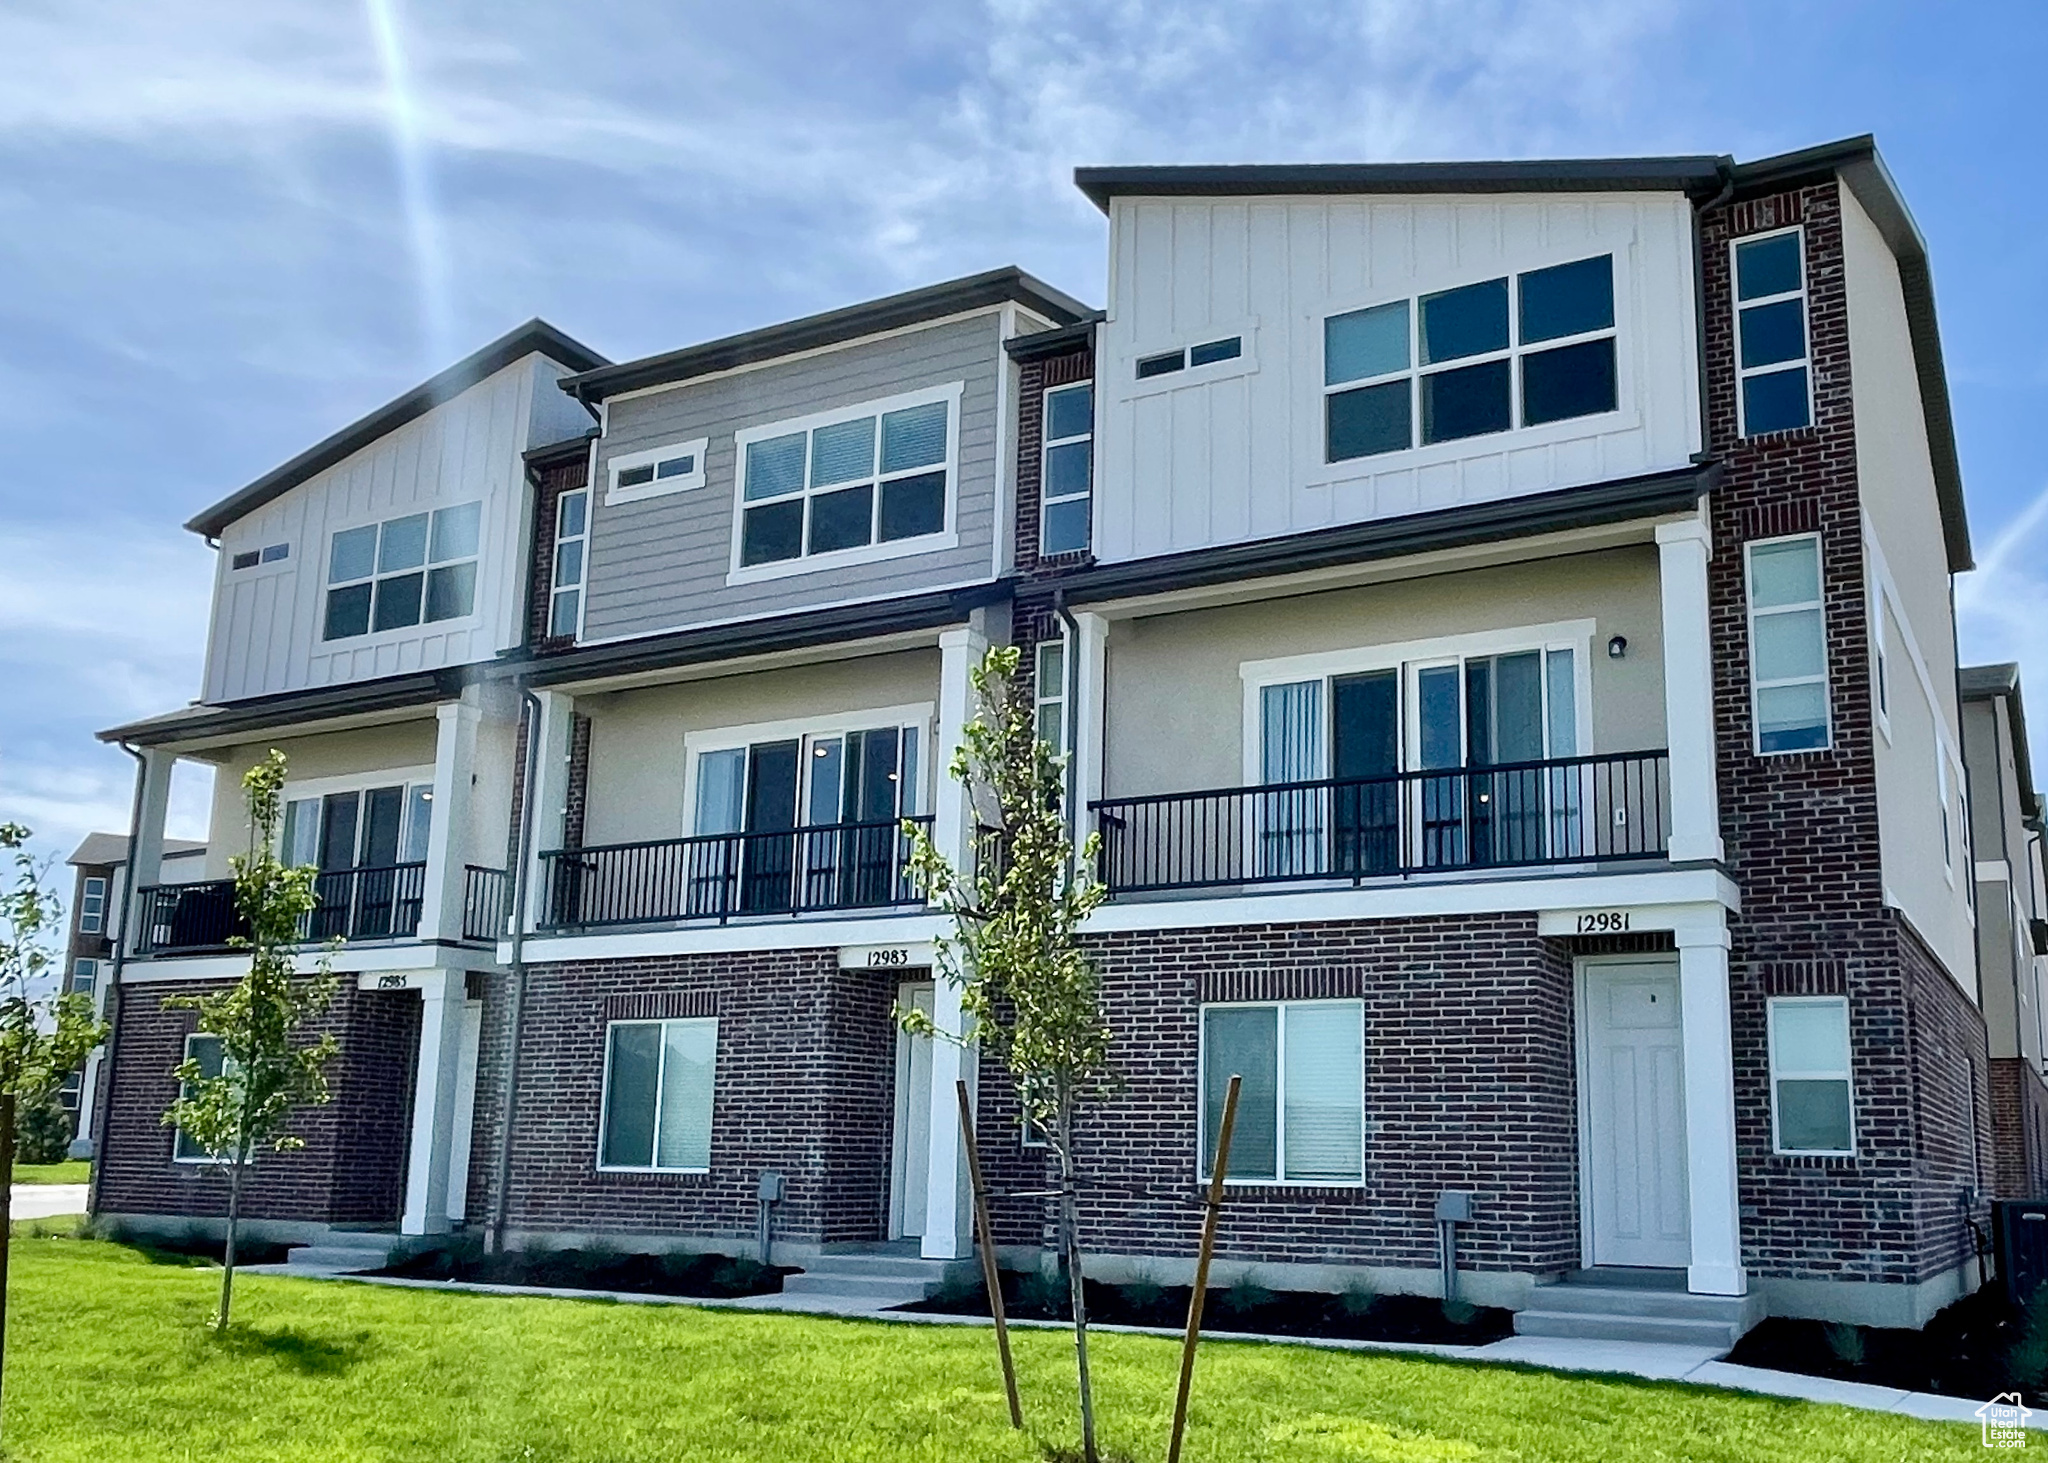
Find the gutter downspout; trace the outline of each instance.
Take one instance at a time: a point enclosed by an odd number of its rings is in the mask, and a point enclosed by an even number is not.
[[[135,853],[142,814],[147,767],[145,755],[125,739],[117,745],[137,762],[128,836],[128,845],[122,873],[121,922],[114,939],[110,973],[106,981],[103,1007],[110,1031],[101,1065],[104,1076],[101,1085],[110,1100],[115,1079],[120,1038],[121,976],[129,943],[128,933],[137,914],[134,907]],[[87,1209],[88,1218],[99,1213],[106,1120],[111,1101],[101,1102],[95,1092],[95,1134]]]
[[[485,1231],[486,1253],[501,1252],[509,1200],[508,1189],[512,1136],[516,1112],[518,1067],[526,973],[522,956],[527,910],[526,886],[530,855],[532,821],[529,815],[538,770],[541,705],[528,684],[522,682],[519,687],[526,726],[526,743],[521,797],[514,811],[519,823],[510,899],[512,914],[508,976],[510,989],[505,1073],[500,1109],[500,1130],[495,1158],[491,1217]]]
[[[1716,160],[1716,169],[1722,180],[1722,186],[1715,196],[1695,209],[1693,224],[1695,252],[1694,267],[1697,311],[1696,345],[1701,452],[1698,460],[1711,457],[1708,379],[1708,355],[1706,337],[1708,304],[1706,293],[1704,258],[1704,215],[1727,204],[1736,188],[1733,157],[1724,156]]]

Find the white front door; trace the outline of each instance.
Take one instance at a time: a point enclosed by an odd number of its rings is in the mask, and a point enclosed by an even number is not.
[[[1593,1265],[1685,1268],[1690,1262],[1690,1249],[1679,972],[1674,958],[1585,963],[1581,983],[1586,1094],[1582,1143],[1590,1237],[1588,1260]]]
[[[932,1038],[912,1035],[899,1029],[897,1037],[896,1087],[889,1234],[890,1239],[921,1237],[925,1226],[930,1158],[930,1116],[932,1085]],[[934,1012],[934,986],[933,982],[906,982],[899,988],[898,1003],[928,1015]]]

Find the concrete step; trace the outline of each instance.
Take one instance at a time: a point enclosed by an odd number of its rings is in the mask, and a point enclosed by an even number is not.
[[[926,1299],[938,1283],[895,1276],[869,1276],[838,1274],[819,1275],[805,1272],[785,1277],[782,1293],[786,1295],[863,1300],[878,1310]]]
[[[1745,1298],[1694,1294],[1679,1290],[1647,1289],[1610,1289],[1581,1284],[1539,1286],[1531,1295],[1531,1307],[1544,1312],[1589,1315],[1618,1315],[1740,1324],[1745,1314]]]
[[[1530,1309],[1515,1313],[1515,1331],[1521,1335],[1579,1339],[1658,1343],[1731,1349],[1745,1329],[1738,1320],[1716,1320],[1608,1312],[1602,1313]]]
[[[329,1274],[356,1273],[381,1269],[418,1246],[395,1234],[340,1231],[330,1231],[314,1243],[292,1247],[287,1254],[287,1269],[308,1273]]]
[[[804,1274],[814,1276],[894,1277],[909,1281],[939,1283],[945,1278],[950,1262],[903,1256],[840,1255],[827,1253],[819,1256],[804,1267]]]

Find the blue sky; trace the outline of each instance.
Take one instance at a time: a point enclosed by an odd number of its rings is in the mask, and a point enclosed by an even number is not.
[[[0,408],[11,461],[0,488],[0,816],[26,819],[59,854],[90,828],[126,826],[131,763],[91,739],[94,728],[184,704],[198,688],[212,555],[178,525],[189,515],[516,322],[536,314],[621,359],[1012,261],[1091,301],[1102,295],[1104,224],[1069,181],[1077,164],[1722,153],[1748,158],[1872,130],[1929,239],[1979,564],[1959,592],[1966,657],[2023,660],[2036,689],[2037,744],[2047,750],[2048,474],[2035,429],[2048,419],[2048,200],[2037,98],[2048,10],[2033,0],[1963,6],[1670,0],[1157,3],[1153,0],[1030,0],[732,5],[624,0],[601,6],[383,0],[4,0],[0,45],[18,82],[0,90]],[[178,788],[173,833],[203,833],[203,778]]]

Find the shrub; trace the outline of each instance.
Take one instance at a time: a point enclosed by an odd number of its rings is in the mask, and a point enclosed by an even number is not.
[[[24,1105],[17,1110],[15,1126],[16,1162],[20,1164],[51,1164],[65,1161],[72,1136],[71,1121],[53,1094],[43,1102]]]
[[[1361,1318],[1369,1314],[1377,1304],[1380,1298],[1369,1282],[1361,1277],[1348,1283],[1337,1299],[1344,1315],[1355,1318]]]
[[[1222,1291],[1216,1299],[1221,1309],[1233,1315],[1242,1316],[1255,1312],[1273,1303],[1276,1298],[1273,1292],[1247,1277]]]
[[[1823,1334],[1827,1345],[1837,1360],[1851,1367],[1859,1366],[1865,1361],[1866,1345],[1863,1328],[1850,1323],[1832,1322],[1824,1325]]]

